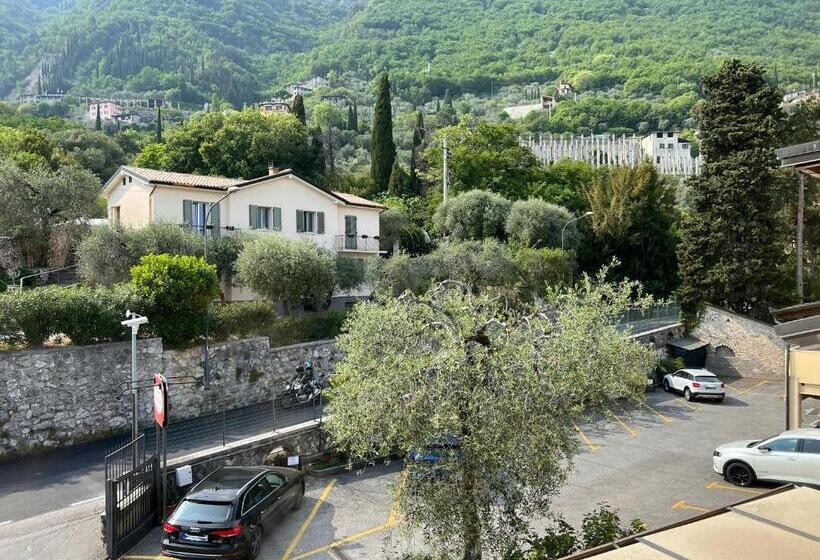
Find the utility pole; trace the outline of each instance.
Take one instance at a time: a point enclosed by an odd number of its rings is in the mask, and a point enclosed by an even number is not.
[[[449,154],[447,146],[447,139],[446,135],[443,139],[443,202],[446,204],[448,200],[449,178],[448,175],[449,174],[448,163]]]
[[[805,178],[804,173],[798,170],[798,196],[797,219],[796,252],[796,275],[797,293],[800,304],[804,302],[803,275],[803,248],[804,226],[805,188]]]
[[[131,328],[132,337],[131,342],[132,359],[131,364],[132,409],[132,441],[137,439],[139,430],[138,423],[139,417],[138,400],[137,377],[137,336],[140,325],[148,323],[148,318],[137,314],[128,310],[126,314],[127,319],[121,322],[122,325]]]

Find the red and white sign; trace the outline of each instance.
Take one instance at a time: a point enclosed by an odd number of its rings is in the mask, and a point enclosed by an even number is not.
[[[167,412],[168,402],[167,383],[165,378],[160,374],[155,374],[153,378],[154,383],[153,390],[154,417],[156,424],[160,427],[165,427],[167,424]]]

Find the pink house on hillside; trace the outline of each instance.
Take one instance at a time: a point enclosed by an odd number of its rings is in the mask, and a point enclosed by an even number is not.
[[[99,108],[101,120],[112,120],[114,116],[122,113],[122,107],[115,103],[111,102],[99,102]],[[89,104],[88,114],[89,118],[93,120],[96,119],[97,111],[97,104]]]

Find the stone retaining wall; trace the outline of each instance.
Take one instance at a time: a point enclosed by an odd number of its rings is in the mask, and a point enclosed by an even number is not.
[[[131,415],[129,395],[117,400],[117,394],[124,387],[121,383],[130,379],[131,350],[129,342],[78,347],[39,349],[0,353],[0,457],[81,442],[129,429]],[[267,338],[258,337],[213,344],[210,349],[211,384],[208,390],[203,388],[202,347],[166,350],[160,339],[138,340],[138,378],[148,380],[156,373],[172,376],[191,375],[197,383],[170,387],[171,420],[179,420],[218,410],[223,394],[228,409],[269,400],[273,389],[281,389],[300,363],[310,358],[320,372],[331,370],[340,356],[332,339],[271,349]],[[142,422],[149,422],[151,417],[150,390],[140,392],[140,413]]]
[[[782,379],[784,375],[784,355],[785,343],[776,335],[773,326],[709,305],[700,323],[692,332],[693,336],[708,343],[706,367],[719,376]]]

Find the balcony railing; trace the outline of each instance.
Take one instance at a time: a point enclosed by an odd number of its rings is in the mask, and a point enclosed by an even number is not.
[[[380,241],[378,236],[357,235],[336,235],[334,241],[334,250],[339,251],[367,252],[378,253],[380,249]]]

